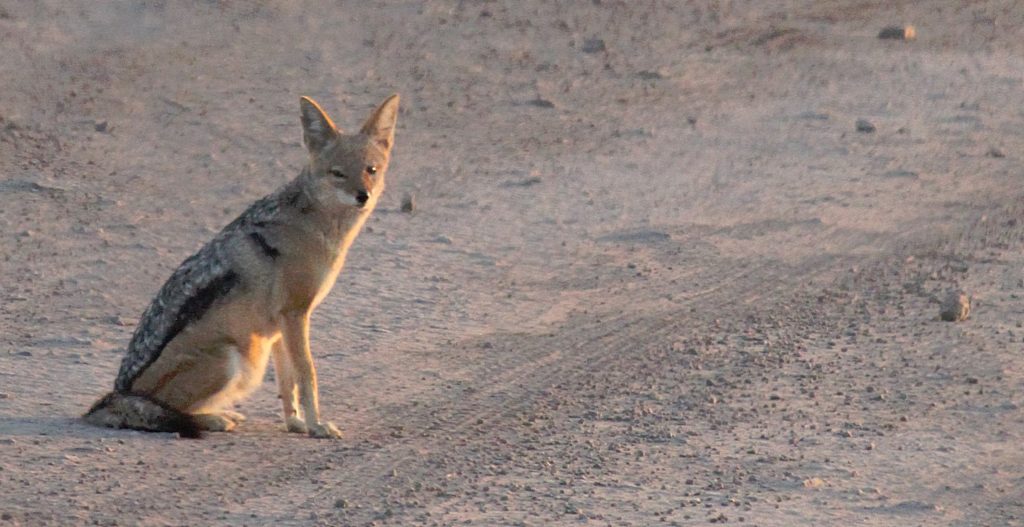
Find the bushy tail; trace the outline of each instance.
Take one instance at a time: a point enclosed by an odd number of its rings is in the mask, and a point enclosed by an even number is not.
[[[100,399],[83,417],[86,422],[100,426],[158,432],[175,432],[185,438],[202,438],[201,430],[193,417],[146,396],[137,394],[112,392]]]

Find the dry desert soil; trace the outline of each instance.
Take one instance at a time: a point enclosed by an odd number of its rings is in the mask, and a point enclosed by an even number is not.
[[[1024,3],[1013,0],[518,1],[390,0],[376,2],[90,1],[0,1],[0,525],[504,525],[1024,526]],[[393,91],[403,100],[387,193],[357,242],[336,288],[314,315],[312,336],[324,414],[345,429],[344,441],[321,441],[284,433],[271,380],[238,408],[250,418],[235,431],[198,440],[85,426],[77,417],[110,386],[137,318],[171,271],[251,202],[296,175],[304,161],[298,117],[298,96],[311,95],[348,128]],[[958,323],[939,320],[940,302],[953,289],[972,297],[971,317]],[[914,24],[916,41],[878,39],[882,27]]]

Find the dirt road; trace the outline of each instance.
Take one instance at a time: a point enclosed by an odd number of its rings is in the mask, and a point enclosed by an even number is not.
[[[0,452],[0,526],[5,525],[814,525],[1024,525],[1024,200],[1024,8],[1014,1],[518,2],[394,1],[252,7],[236,2],[44,2],[0,2]],[[200,441],[88,427],[76,418],[107,389],[138,316],[174,267],[253,201],[296,174],[303,161],[297,97],[311,94],[349,128],[392,91],[403,100],[388,191],[355,247],[335,290],[315,313],[312,333],[324,414],[347,432],[341,442],[316,441],[282,432],[272,381],[238,409],[250,418],[239,430]],[[952,288],[974,296],[970,320],[940,322],[938,301]],[[909,23],[918,29],[913,42],[877,39],[881,27]],[[415,212],[399,211],[405,195],[415,196]]]

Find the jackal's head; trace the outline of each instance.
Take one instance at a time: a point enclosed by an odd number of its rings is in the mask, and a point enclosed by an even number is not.
[[[384,179],[393,143],[398,110],[399,96],[395,94],[386,99],[368,118],[356,134],[342,134],[317,103],[308,97],[302,97],[300,103],[304,142],[310,154],[310,161],[306,184],[310,197],[327,211],[339,211],[357,209],[368,211],[373,209],[384,187]]]

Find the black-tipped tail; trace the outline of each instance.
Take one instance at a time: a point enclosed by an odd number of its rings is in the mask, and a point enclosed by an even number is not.
[[[184,438],[202,438],[201,429],[193,417],[144,395],[129,393],[112,392],[100,399],[83,417],[86,422],[100,426],[156,432],[173,432]]]

